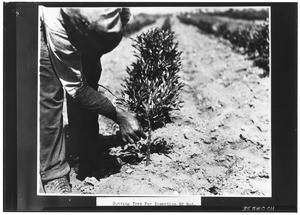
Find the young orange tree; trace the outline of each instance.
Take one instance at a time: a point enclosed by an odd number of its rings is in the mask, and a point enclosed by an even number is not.
[[[178,98],[184,84],[179,81],[178,73],[181,67],[181,60],[180,58],[181,52],[178,51],[178,43],[174,41],[174,32],[161,30],[158,27],[136,37],[133,46],[135,49],[136,62],[132,63],[131,67],[127,67],[127,72],[129,76],[125,80],[123,95],[131,110],[135,112],[144,129],[148,131],[147,148],[147,158],[146,165],[149,164],[150,155],[151,131],[164,125],[165,123],[170,122],[170,112],[180,107],[181,102]]]

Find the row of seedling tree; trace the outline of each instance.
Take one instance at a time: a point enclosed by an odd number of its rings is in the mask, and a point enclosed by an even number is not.
[[[199,14],[182,14],[178,16],[179,19],[182,23],[194,25],[204,32],[208,34],[212,34],[230,41],[234,48],[239,48],[243,53],[248,55],[250,59],[254,60],[254,65],[264,69],[265,72],[263,76],[269,76],[269,25],[268,20],[262,21],[258,24],[254,23],[254,21],[249,24],[249,21],[239,22],[230,21],[226,21],[226,22],[221,19],[210,14],[206,14],[202,12],[197,13]]]
[[[123,34],[125,35],[123,36],[129,36],[139,31],[146,26],[150,25],[156,22],[156,21],[158,17],[157,15],[144,14],[142,13],[133,17],[127,25],[125,26]]]

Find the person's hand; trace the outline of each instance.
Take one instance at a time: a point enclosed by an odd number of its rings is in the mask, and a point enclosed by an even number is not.
[[[143,132],[142,128],[139,123],[134,114],[133,114],[126,110],[117,108],[117,122],[119,125],[121,135],[123,142],[128,142],[132,144],[135,142],[139,141],[141,137],[145,139],[147,138],[146,134]]]

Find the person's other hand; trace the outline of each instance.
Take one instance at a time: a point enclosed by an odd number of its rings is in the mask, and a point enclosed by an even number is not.
[[[117,118],[120,130],[121,135],[123,142],[128,142],[132,144],[135,142],[139,141],[142,138],[146,139],[147,137],[135,116],[135,115],[125,110],[117,108]]]

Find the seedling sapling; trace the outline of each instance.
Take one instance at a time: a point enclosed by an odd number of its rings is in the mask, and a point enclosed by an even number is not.
[[[134,41],[133,47],[137,50],[135,52],[136,62],[132,63],[131,67],[127,67],[127,72],[129,76],[125,80],[123,95],[127,104],[129,104],[130,110],[136,113],[139,120],[144,130],[148,131],[147,146],[147,156],[146,165],[149,164],[150,157],[151,131],[163,126],[170,121],[170,112],[173,110],[178,110],[182,101],[179,100],[179,95],[184,84],[179,81],[178,71],[179,73],[181,66],[180,52],[177,51],[178,43],[174,41],[174,32],[157,28],[156,28],[140,35],[138,35]]]

